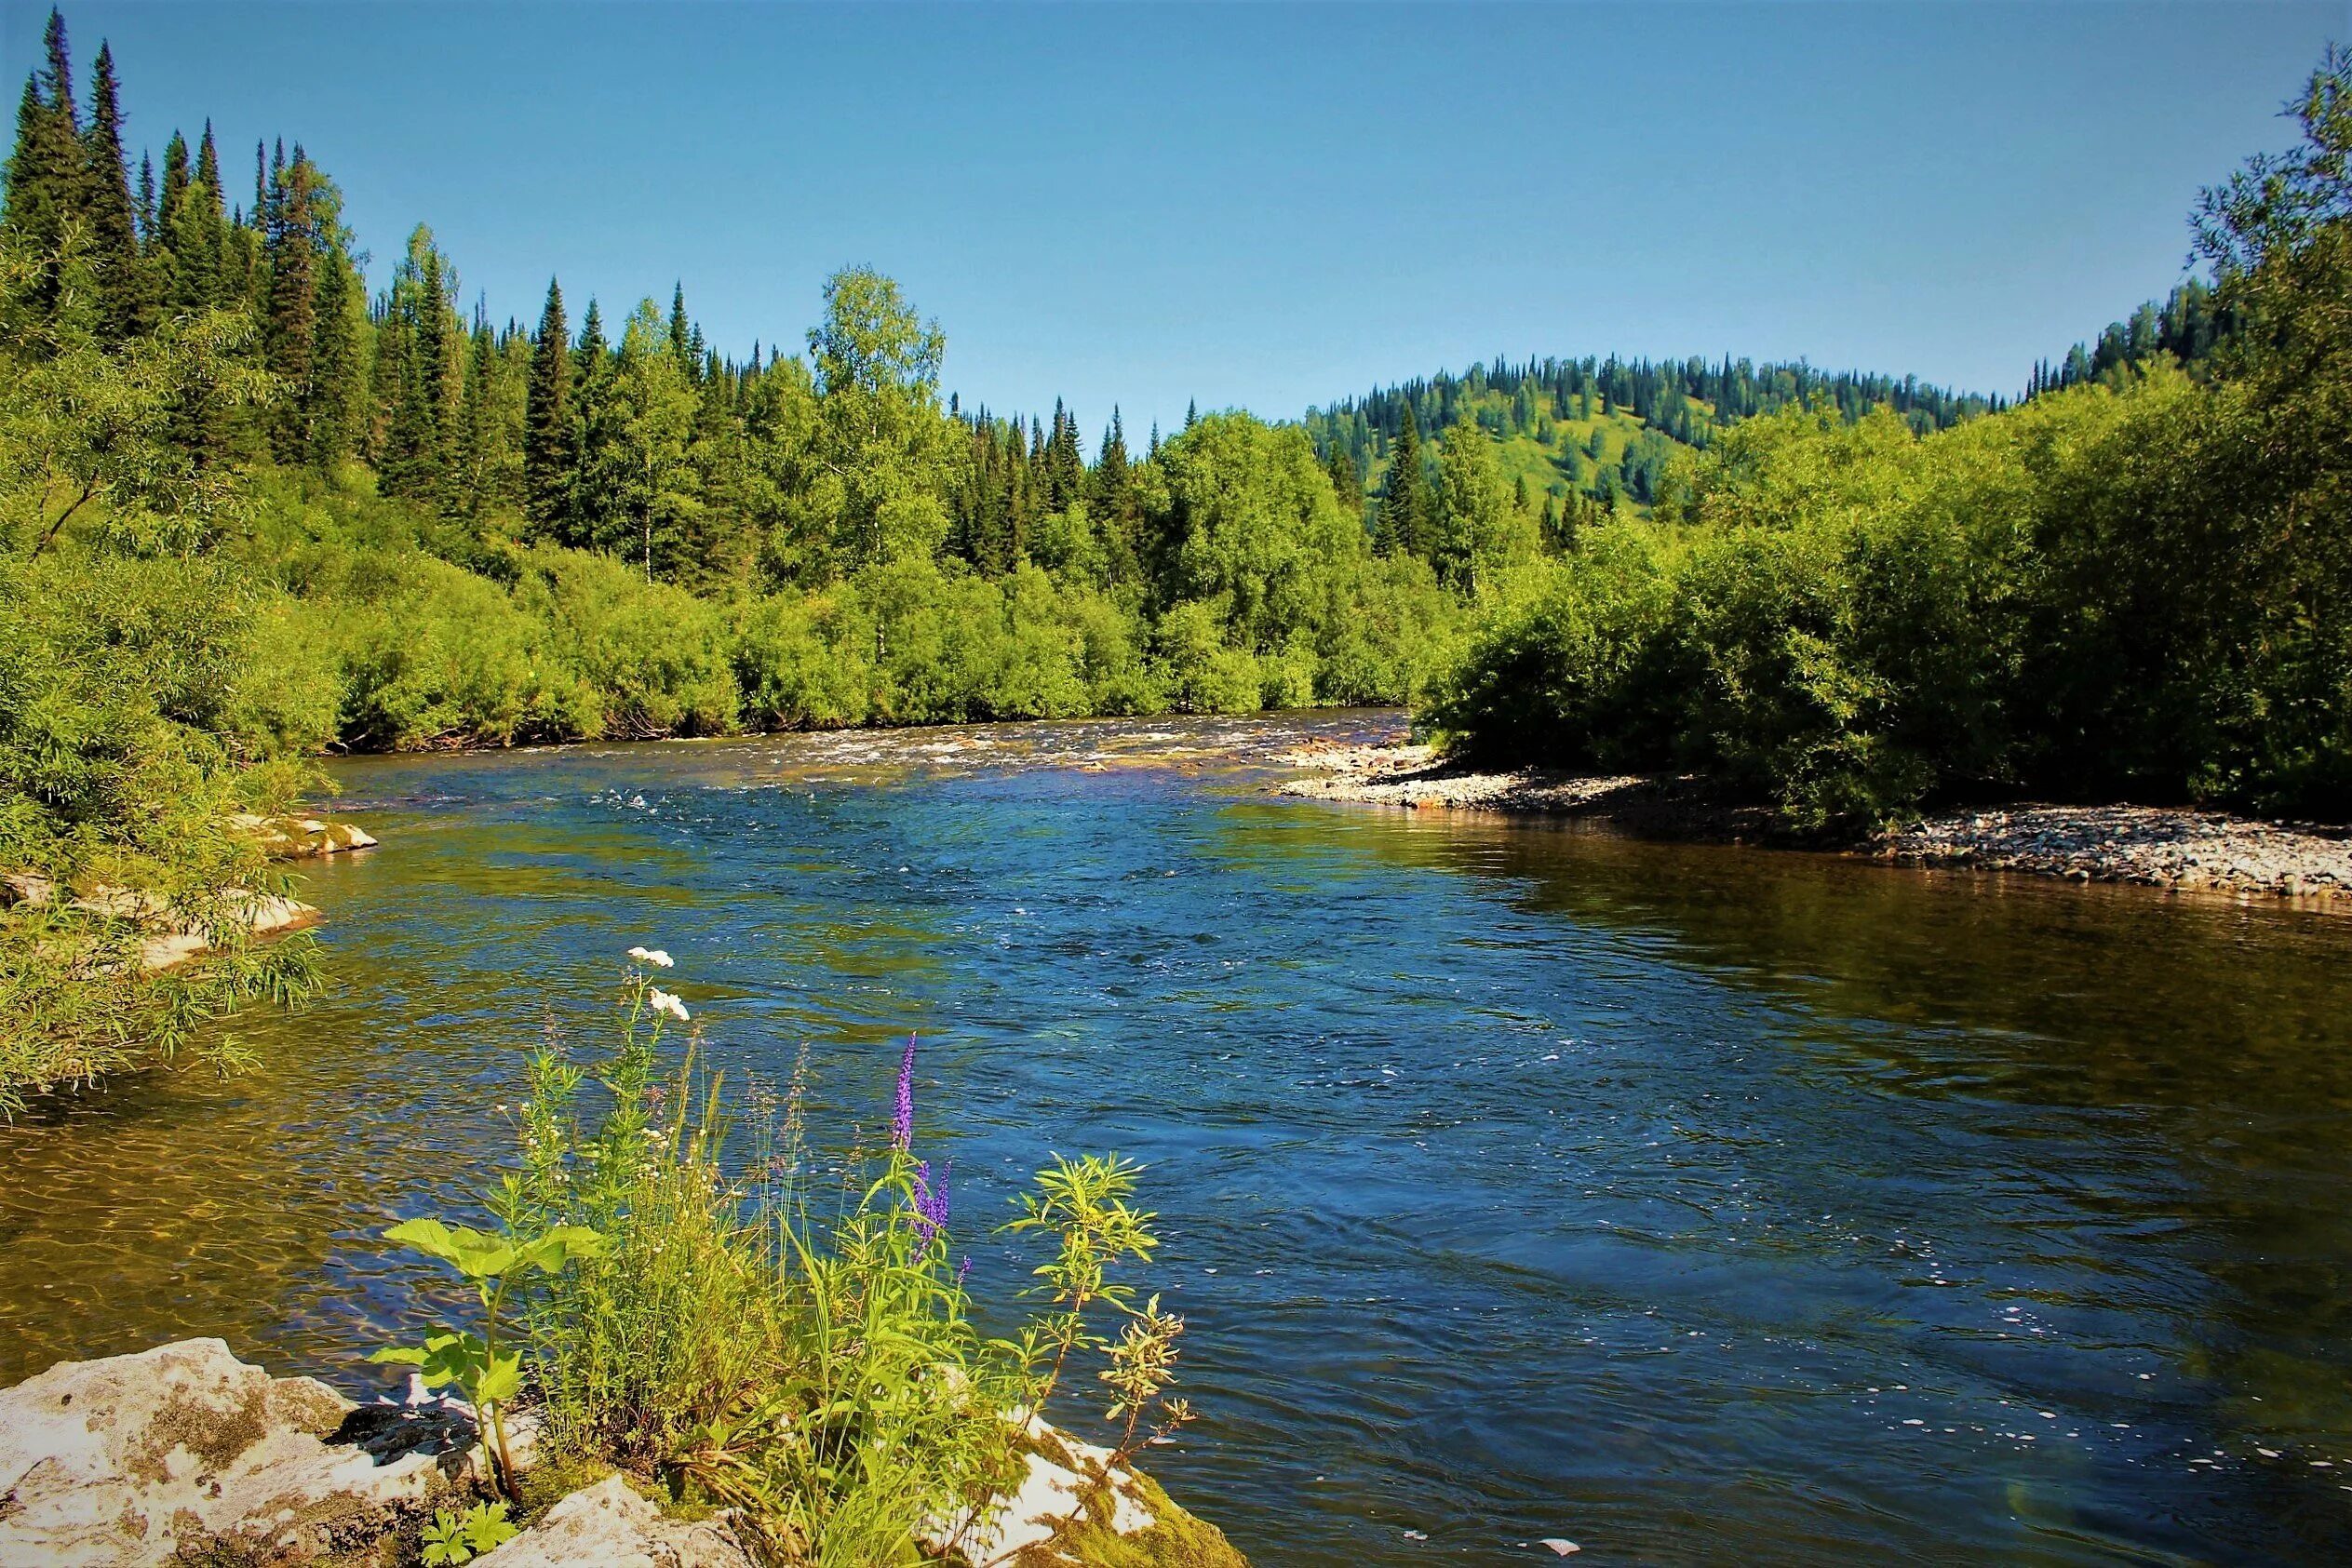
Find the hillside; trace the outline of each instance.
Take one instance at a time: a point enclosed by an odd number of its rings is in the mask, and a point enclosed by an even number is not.
[[[1567,520],[1609,512],[1620,498],[1645,511],[1654,503],[1669,462],[1676,449],[1704,449],[1738,421],[1790,407],[1832,408],[1848,423],[1875,408],[1892,409],[1916,434],[1927,435],[2006,406],[2002,397],[1957,392],[1902,378],[1858,372],[1827,373],[1802,363],[1625,359],[1497,359],[1473,365],[1459,376],[1442,371],[1307,411],[1303,422],[1335,477],[1351,470],[1366,492],[1382,490],[1390,455],[1409,409],[1419,433],[1430,436],[1467,417],[1495,439],[1501,471],[1523,503]]]

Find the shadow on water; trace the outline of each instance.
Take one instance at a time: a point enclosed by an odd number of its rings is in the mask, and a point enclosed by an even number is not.
[[[316,877],[338,990],[303,1017],[249,1025],[263,1069],[233,1083],[155,1074],[45,1107],[0,1134],[0,1376],[195,1332],[356,1386],[361,1354],[420,1307],[412,1276],[366,1240],[389,1216],[461,1204],[504,1144],[497,1106],[550,1021],[592,1046],[622,947],[659,942],[729,1067],[781,1078],[808,1041],[819,1074],[814,1117],[840,1146],[883,1116],[898,1038],[921,1028],[926,1147],[956,1161],[959,1232],[1000,1321],[1027,1268],[988,1227],[1046,1150],[1116,1146],[1149,1161],[1203,1425],[1154,1466],[1267,1563],[1525,1561],[1543,1535],[1578,1539],[1592,1562],[2323,1561],[2352,1553],[2352,919],[2108,890],[1905,872],[1829,857],[1646,843],[1537,824],[1316,806],[1261,795],[1273,758],[1300,741],[1392,732],[1392,717],[1049,726],[370,762],[344,769],[347,797],[388,848]]]

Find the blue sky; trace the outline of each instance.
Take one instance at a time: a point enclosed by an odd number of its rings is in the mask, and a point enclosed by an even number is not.
[[[1001,411],[1068,399],[1092,435],[1120,402],[1131,430],[1179,422],[1188,400],[1282,417],[1366,387],[1503,352],[1796,356],[1996,391],[2182,276],[2190,202],[2248,153],[2292,140],[2276,112],[2332,37],[2352,40],[2352,4],[1299,7],[238,6],[69,5],[78,67],[112,38],[136,148],[212,116],[240,189],[256,136],[298,139],[340,182],[379,281],[414,222],[428,221],[494,317],[535,318],[551,271],[577,309],[593,293],[612,315],[682,278],[692,310],[727,351],[802,337],[829,270],[866,261],[893,274],[948,333],[947,384]],[[12,79],[32,64],[47,6],[7,0],[0,41]]]

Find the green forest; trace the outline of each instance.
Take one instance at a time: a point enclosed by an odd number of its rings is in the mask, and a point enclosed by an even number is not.
[[[2190,219],[2195,255],[2210,273],[2033,371],[2018,406],[1969,411],[1939,429],[1933,412],[1884,399],[1863,412],[1794,400],[1739,421],[1668,465],[1649,507],[1579,530],[1572,552],[1534,565],[1483,613],[1422,711],[1469,754],[1586,768],[1692,771],[1728,791],[1776,801],[1794,825],[1846,831],[1915,815],[1926,802],[2039,798],[2203,803],[2342,823],[2352,811],[2352,55],[2331,49],[2290,107],[2302,145],[2260,156],[2202,194]]]
[[[721,354],[672,285],[667,302],[571,300],[554,278],[534,322],[492,324],[425,226],[371,288],[335,181],[298,143],[260,145],[233,176],[208,125],[130,158],[112,53],[78,75],[60,16],[21,97],[0,227],[0,864],[12,875],[0,1083],[78,1079],[218,1012],[306,984],[299,944],[247,951],[219,901],[270,884],[229,813],[277,809],[322,787],[305,760],[329,752],[1324,704],[1404,704],[1465,757],[1694,771],[1781,806],[1794,824],[1850,831],[1949,798],[2178,798],[2342,818],[2352,797],[2352,538],[2344,505],[2351,63],[2331,52],[2298,100],[2303,147],[2260,157],[2208,193],[2191,220],[2205,275],[2029,372],[2016,399],[1746,358],[1493,360],[1272,421],[1220,410],[1136,438],[1114,409],[1093,440],[1073,411],[1002,416],[942,388],[943,333],[887,275],[850,267],[827,280],[800,350]],[[194,979],[128,985],[106,919],[23,897],[25,877],[214,911],[229,959]]]

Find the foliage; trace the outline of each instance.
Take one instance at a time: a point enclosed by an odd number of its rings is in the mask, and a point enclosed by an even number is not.
[[[555,1275],[571,1262],[595,1257],[604,1245],[601,1234],[581,1226],[556,1225],[526,1239],[491,1234],[429,1218],[410,1219],[384,1231],[383,1238],[450,1266],[477,1291],[482,1306],[482,1333],[446,1328],[428,1332],[422,1346],[388,1347],[374,1353],[371,1361],[416,1366],[426,1387],[455,1385],[480,1418],[485,1473],[511,1496],[516,1494],[516,1467],[507,1449],[502,1414],[522,1388],[522,1359],[519,1352],[499,1347],[499,1316],[509,1289],[526,1269]]]
[[[437,1510],[433,1521],[422,1529],[423,1563],[428,1568],[464,1564],[521,1533],[508,1518],[508,1503],[502,1498],[471,1506],[461,1514],[446,1509]]]
[[[1031,1322],[1021,1344],[1024,1365],[1044,1368],[1030,1399],[1034,1407],[1051,1398],[1073,1351],[1100,1351],[1109,1362],[1096,1375],[1113,1391],[1106,1419],[1122,1423],[1122,1437],[1110,1464],[1123,1464],[1144,1441],[1165,1435],[1193,1417],[1186,1401],[1166,1400],[1183,1320],[1163,1311],[1156,1293],[1138,1307],[1133,1287],[1109,1277],[1112,1269],[1124,1260],[1149,1264],[1159,1241],[1149,1227],[1155,1215],[1131,1207],[1140,1168],[1117,1157],[1088,1156],[1074,1159],[1057,1156],[1019,1201],[1022,1213],[1005,1227],[1009,1232],[1046,1232],[1055,1240],[1055,1254],[1033,1272],[1042,1282],[1035,1290],[1054,1308]],[[1096,1327],[1088,1311],[1099,1306],[1120,1318],[1120,1336],[1114,1343]],[[1156,1412],[1158,1425],[1138,1426]]]
[[[1107,1276],[1122,1260],[1149,1261],[1150,1217],[1130,1205],[1138,1169],[1113,1157],[1055,1161],[1013,1228],[1050,1233],[1058,1250],[1043,1269],[1054,1306],[1016,1342],[984,1340],[973,1324],[949,1228],[948,1173],[916,1155],[913,1041],[902,1058],[897,1109],[886,1147],[853,1157],[837,1187],[818,1183],[802,1148],[806,1060],[783,1097],[759,1085],[732,1104],[696,1041],[665,1051],[665,1031],[691,1021],[687,1004],[654,982],[670,955],[634,948],[618,1050],[589,1072],[552,1049],[538,1055],[517,1119],[521,1159],[491,1196],[495,1233],[412,1219],[386,1235],[458,1266],[481,1293],[482,1334],[436,1329],[423,1348],[381,1354],[457,1381],[491,1412],[526,1390],[543,1418],[541,1451],[558,1464],[611,1464],[664,1488],[675,1502],[733,1508],[741,1532],[775,1563],[867,1564],[917,1561],[916,1534],[977,1521],[1018,1476],[1017,1429],[1005,1414],[1041,1408],[1070,1357],[1100,1361],[1125,1453],[1190,1416],[1166,1396],[1180,1321]],[[1109,1307],[1125,1325],[1117,1340],[1096,1332],[1088,1311]]]
[[[175,411],[190,397],[240,380],[224,362],[245,328],[217,311],[113,350],[102,349],[75,309],[77,242],[69,231],[64,261],[35,265],[11,238],[0,242],[0,872],[9,877],[0,924],[0,1112],[15,1109],[24,1090],[87,1081],[150,1055],[169,1059],[204,1024],[259,1001],[290,1003],[313,984],[307,942],[254,945],[246,917],[258,899],[286,890],[235,817],[281,808],[306,777],[281,758],[327,737],[302,702],[281,700],[303,685],[284,638],[284,602],[205,550],[235,516],[235,496],[171,437]],[[149,944],[188,933],[216,950],[208,961],[167,972],[150,962]],[[235,1039],[214,1036],[207,1056],[223,1067],[238,1059]],[[60,290],[43,308],[44,279]]]

